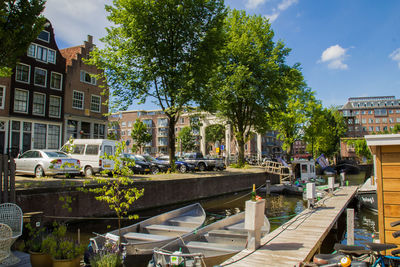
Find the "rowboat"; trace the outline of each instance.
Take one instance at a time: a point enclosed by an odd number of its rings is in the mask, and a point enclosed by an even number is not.
[[[121,228],[121,244],[125,247],[126,257],[125,262],[126,266],[138,266],[139,262],[148,261],[150,260],[154,248],[163,246],[173,240],[185,234],[190,233],[203,225],[206,217],[205,211],[199,203],[195,203],[178,209],[155,216],[135,224]],[[118,229],[102,235],[99,235],[89,240],[94,252],[101,251],[105,244],[110,242],[115,243],[119,240]]]
[[[225,261],[246,248],[248,233],[244,228],[245,211],[226,218],[204,227],[194,232],[185,235],[180,238],[173,241],[158,249],[154,250],[153,258],[147,267],[170,266],[184,266],[188,267],[195,266],[215,266]],[[264,215],[264,225],[261,230],[263,236],[269,233],[270,227],[268,219]]]

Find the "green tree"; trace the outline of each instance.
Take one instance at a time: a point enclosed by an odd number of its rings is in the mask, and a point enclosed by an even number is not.
[[[214,75],[209,86],[214,89],[212,95],[214,102],[205,108],[212,112],[216,111],[217,116],[224,118],[232,127],[233,134],[238,144],[239,151],[238,158],[238,166],[244,166],[244,145],[251,137],[252,131],[258,132],[266,126],[266,114],[275,107],[285,92],[282,88],[281,83],[286,70],[285,59],[290,50],[280,41],[276,43],[273,40],[274,35],[267,18],[260,16],[249,16],[243,11],[231,10],[225,22],[226,45],[221,51],[221,58],[219,66],[214,71]]]
[[[400,133],[400,124],[398,124],[394,125],[395,126],[391,129],[391,133],[397,134],[395,133]]]
[[[44,9],[45,0],[4,0],[0,2],[0,38],[1,42],[0,49],[0,76],[7,76],[11,74],[11,69],[15,67],[19,57],[25,54],[30,43],[35,40],[42,29],[46,21],[44,17],[40,15]]]
[[[223,44],[222,37],[222,27],[225,11],[223,0],[165,0],[161,1],[145,0],[113,0],[113,6],[105,6],[109,14],[108,19],[116,25],[108,29],[108,35],[101,40],[105,43],[105,48],[93,51],[91,62],[104,70],[115,104],[126,109],[135,99],[144,102],[148,99],[155,100],[169,119],[168,141],[170,160],[173,164],[175,152],[175,125],[185,106],[208,95],[205,91],[207,82],[217,58],[217,52]]]
[[[88,192],[95,194],[95,199],[99,201],[104,202],[109,206],[109,208],[115,212],[118,219],[118,227],[120,239],[121,241],[121,221],[124,216],[128,215],[129,210],[131,209],[134,202],[144,194],[144,189],[139,190],[133,186],[135,182],[128,176],[132,176],[132,172],[129,167],[135,165],[134,160],[124,158],[124,163],[120,156],[125,150],[126,146],[125,142],[117,143],[115,155],[109,155],[105,154],[102,158],[114,161],[114,170],[104,170],[102,174],[112,175],[112,178],[105,179],[102,177],[93,177],[94,181],[100,186],[88,188],[85,187],[80,189],[81,191]],[[128,219],[137,219],[138,215],[130,215]],[[91,183],[88,180],[84,185]]]
[[[354,147],[356,155],[360,157],[364,157],[368,160],[370,160],[372,159],[372,155],[370,149],[369,149],[365,138],[361,138],[359,139],[344,139],[348,146],[349,145]]]
[[[183,127],[178,134],[178,139],[179,145],[181,152],[188,152],[194,150],[196,146],[195,142],[195,138],[192,132],[192,128],[188,126],[184,127]]]
[[[206,143],[209,144],[213,144],[218,143],[221,145],[225,137],[225,126],[220,124],[209,125],[205,130],[205,135]]]
[[[136,119],[131,132],[131,135],[133,142],[132,150],[136,152],[138,151],[140,152],[142,147],[147,143],[151,141],[152,141],[152,134],[149,133],[147,126],[143,122],[138,119]]]

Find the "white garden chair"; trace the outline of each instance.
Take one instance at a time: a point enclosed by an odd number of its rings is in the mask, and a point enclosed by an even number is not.
[[[1,223],[0,224],[0,264],[2,264],[3,260],[4,260],[9,257],[10,253],[10,243],[12,243],[12,230],[8,225]]]
[[[23,219],[23,214],[21,209],[18,205],[11,203],[0,204],[0,223],[5,224],[12,230],[12,235],[10,241],[8,245],[9,256],[3,260],[2,265],[13,265],[19,262],[21,260],[11,253],[11,247],[17,238],[22,235]]]

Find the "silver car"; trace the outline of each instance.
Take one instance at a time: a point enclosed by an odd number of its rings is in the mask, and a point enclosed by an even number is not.
[[[48,150],[29,150],[24,153],[18,157],[15,161],[16,165],[16,173],[35,175],[37,177],[42,177],[46,175],[67,174],[74,176],[80,174],[80,160],[72,158],[65,153],[60,151]]]

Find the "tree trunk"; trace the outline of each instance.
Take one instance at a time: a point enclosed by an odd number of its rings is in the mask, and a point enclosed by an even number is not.
[[[175,116],[170,116],[169,119],[168,138],[169,156],[172,171],[175,171],[175,129],[175,122],[176,124]]]
[[[244,166],[245,162],[244,157],[244,148],[245,142],[243,140],[243,136],[241,139],[237,140],[239,150],[238,159],[238,165],[240,166]]]

